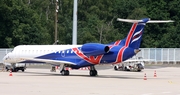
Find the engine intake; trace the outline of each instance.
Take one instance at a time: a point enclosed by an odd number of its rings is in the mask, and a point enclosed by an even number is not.
[[[82,52],[86,55],[99,55],[103,54],[108,53],[110,49],[109,46],[106,46],[102,44],[96,43],[86,43],[88,44],[84,44],[81,49]]]

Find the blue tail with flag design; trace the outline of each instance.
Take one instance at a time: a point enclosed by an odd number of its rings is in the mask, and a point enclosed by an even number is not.
[[[150,20],[149,18],[145,18],[140,20],[124,19],[122,19],[118,18],[117,20],[119,21],[133,23],[133,24],[126,38],[121,40],[118,40],[115,42],[110,43],[109,45],[119,45],[127,47],[131,47],[132,48],[137,49],[141,46],[140,45],[142,38],[143,33],[145,25],[147,24],[145,23],[160,23],[175,22],[171,20]]]
[[[109,43],[115,45],[120,45],[133,48],[136,49],[137,49],[141,46],[140,45],[142,38],[142,36],[144,28],[144,27],[149,20],[149,18],[144,18],[146,19],[138,20],[139,21],[133,20],[129,21],[129,20],[126,21],[122,20],[125,22],[131,22],[132,23],[133,21],[133,24],[126,38],[121,40],[117,40],[116,42]]]
[[[125,43],[123,44],[127,47],[130,47],[136,49],[137,49],[141,46],[140,45],[142,38],[142,36],[144,28],[144,26],[145,26],[147,21],[149,21],[149,18],[145,18],[144,20],[143,18],[141,22],[137,22],[133,23],[133,24],[126,38],[125,39]]]

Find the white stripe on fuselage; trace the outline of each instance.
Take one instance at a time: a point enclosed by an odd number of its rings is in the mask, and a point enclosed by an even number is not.
[[[32,58],[48,54],[52,53],[56,53],[60,52],[58,53],[62,52],[60,51],[65,52],[64,50],[70,49],[71,50],[71,48],[77,47],[81,47],[83,45],[18,45],[20,46],[16,46],[12,52],[6,55],[8,56],[5,56],[11,60],[8,60],[12,63],[14,60],[14,63],[18,62],[22,59],[19,59],[25,57],[30,57]],[[72,53],[72,51],[67,51],[69,52],[67,53]],[[6,61],[8,61],[7,59]]]

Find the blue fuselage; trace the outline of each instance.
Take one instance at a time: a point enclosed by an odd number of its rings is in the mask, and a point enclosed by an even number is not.
[[[67,49],[62,51],[56,52],[41,56],[40,56],[36,58],[47,59],[56,60],[60,60],[76,63],[76,65],[70,65],[71,68],[76,69],[83,67],[99,64],[112,64],[119,63],[130,58],[135,55],[134,49],[132,48],[121,46],[113,46],[108,53],[107,53],[100,55],[92,55],[94,56],[85,55],[80,51],[81,47],[76,47],[77,51],[73,51],[73,49]]]

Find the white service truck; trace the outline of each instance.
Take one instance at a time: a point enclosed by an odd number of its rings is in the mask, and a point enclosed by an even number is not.
[[[23,73],[24,72],[26,68],[26,64],[24,63],[16,63],[12,64],[8,63],[4,63],[6,71],[12,70],[10,71],[14,72],[18,72],[20,69]]]
[[[134,71],[139,72],[143,70],[144,68],[143,64],[145,63],[142,62],[134,62],[130,63],[121,63],[114,65],[114,70],[128,71]]]
[[[138,59],[128,60],[124,62],[120,63],[114,65],[114,70],[115,70],[118,71],[116,70],[127,71],[132,71],[139,72],[143,70],[144,68],[144,61],[140,58],[136,58]]]

